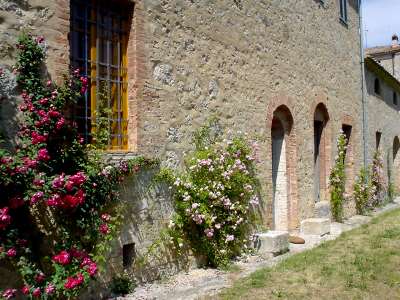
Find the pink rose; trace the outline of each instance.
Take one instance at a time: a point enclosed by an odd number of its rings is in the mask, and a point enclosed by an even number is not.
[[[38,151],[37,160],[42,161],[46,161],[50,160],[50,157],[48,153],[47,149],[43,148]]]
[[[99,226],[99,230],[102,234],[106,235],[110,233],[110,230],[107,224],[104,223]]]
[[[111,220],[111,216],[108,214],[105,213],[101,215],[101,219],[105,222],[109,222]]]
[[[53,256],[52,260],[59,264],[64,265],[68,265],[71,261],[71,257],[69,253],[67,251],[63,250],[57,255]]]
[[[3,292],[2,297],[4,297],[6,299],[11,299],[15,297],[17,290],[15,289],[7,289]]]
[[[31,197],[31,203],[32,205],[37,203],[38,202],[43,199],[44,193],[41,191],[37,192]]]
[[[41,295],[41,291],[39,287],[37,289],[36,287],[32,293],[33,296],[37,298],[39,298]]]
[[[45,278],[45,274],[41,272],[35,276],[35,280],[38,284],[39,283],[43,282]]]
[[[21,290],[22,294],[27,295],[30,293],[30,287],[26,285],[22,287]]]
[[[56,289],[54,285],[51,283],[45,288],[45,290],[46,294],[50,295],[54,293]]]
[[[13,247],[14,248],[10,248],[6,253],[7,256],[10,257],[15,257],[17,253],[15,248]]]

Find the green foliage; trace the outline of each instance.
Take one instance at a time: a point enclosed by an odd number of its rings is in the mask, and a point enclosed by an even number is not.
[[[108,105],[109,97],[108,95],[109,91],[108,87],[104,84],[99,87],[98,96],[97,109],[94,113],[95,119],[95,123],[93,124],[92,135],[92,143],[96,148],[105,150],[109,146],[111,134],[110,121],[112,117],[112,109],[110,109]]]
[[[23,103],[19,106],[24,115],[19,129],[17,150],[13,153],[0,149],[0,189],[2,193],[0,200],[0,260],[8,260],[21,275],[24,286],[15,286],[0,293],[3,297],[8,298],[16,293],[15,287],[30,297],[46,299],[76,298],[105,264],[110,240],[114,238],[122,222],[123,209],[119,197],[119,185],[125,176],[136,174],[142,168],[159,163],[142,157],[122,162],[117,166],[108,164],[103,160],[100,150],[93,145],[85,145],[79,135],[77,127],[63,116],[70,107],[76,104],[87,91],[87,78],[79,74],[79,70],[75,70],[71,76],[65,78],[65,83],[60,86],[42,77],[42,65],[45,56],[42,37],[35,39],[31,36],[25,34],[20,37],[18,44],[17,80],[22,93]]]
[[[386,182],[384,177],[383,166],[383,160],[381,156],[381,153],[377,150],[374,154],[371,169],[371,186],[372,192],[371,200],[369,204],[370,207],[376,207],[382,204],[385,199],[386,193]]]
[[[341,221],[343,217],[343,207],[345,187],[345,182],[346,178],[345,173],[345,158],[346,154],[347,140],[345,134],[341,131],[338,137],[337,142],[337,149],[338,153],[335,159],[335,164],[331,172],[330,177],[330,198],[332,215],[335,221]]]
[[[354,185],[354,196],[356,207],[357,213],[361,215],[365,214],[368,210],[368,206],[371,196],[371,185],[369,172],[364,168],[360,169],[360,174],[357,178]]]
[[[134,290],[136,286],[136,282],[135,281],[129,274],[125,273],[121,275],[113,277],[111,284],[111,289],[112,293],[119,295],[125,295],[130,293]]]
[[[171,236],[176,249],[183,248],[187,242],[194,253],[200,257],[205,257],[210,265],[220,267],[228,264],[230,258],[239,254],[247,245],[250,231],[255,215],[255,208],[258,204],[258,196],[259,184],[255,176],[255,171],[253,163],[254,157],[251,148],[242,137],[237,137],[230,141],[224,142],[219,141],[218,136],[212,133],[209,126],[204,126],[195,136],[196,150],[186,160],[186,170],[182,174],[176,175],[169,171],[164,171],[163,176],[168,179],[174,187],[175,207],[176,213],[171,223]]]

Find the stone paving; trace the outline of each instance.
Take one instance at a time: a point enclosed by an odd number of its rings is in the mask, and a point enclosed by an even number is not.
[[[325,241],[336,239],[341,233],[358,227],[370,221],[372,217],[376,216],[393,209],[400,208],[400,198],[397,198],[394,202],[387,205],[385,207],[376,209],[370,216],[354,216],[346,220],[342,223],[332,222],[330,233],[322,236],[316,235],[306,235],[299,232],[291,232],[292,235],[296,235],[301,237],[305,240],[305,244],[289,244],[289,252],[282,255],[265,257],[266,256],[254,255],[243,257],[234,263],[240,270],[236,272],[226,272],[214,269],[193,269],[186,273],[181,273],[173,276],[164,282],[151,283],[137,287],[133,293],[124,297],[114,298],[117,300],[135,300],[154,299],[165,300],[169,299],[182,300],[200,299],[205,296],[212,296],[218,294],[222,289],[230,287],[234,281],[247,276],[253,272],[261,268],[273,266],[292,255],[315,247]]]

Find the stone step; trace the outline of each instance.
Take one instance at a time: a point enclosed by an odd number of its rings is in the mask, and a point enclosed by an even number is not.
[[[265,233],[260,233],[256,234],[255,248],[257,249],[260,255],[266,255],[271,254],[275,256],[287,252],[289,249],[289,233],[285,231],[269,231]]]
[[[349,219],[344,221],[345,224],[353,226],[354,225],[361,225],[366,224],[371,221],[371,217],[367,216],[359,215],[355,215],[349,218]]]
[[[301,234],[306,235],[315,235],[322,236],[330,233],[330,227],[331,223],[329,218],[309,218],[311,219],[306,219],[302,221],[301,220],[300,230]]]

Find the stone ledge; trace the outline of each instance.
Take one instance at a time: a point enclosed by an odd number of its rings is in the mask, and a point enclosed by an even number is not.
[[[133,159],[139,156],[136,152],[128,152],[130,151],[122,152],[104,151],[104,153],[102,155],[104,159],[107,163],[114,164],[118,164],[119,162],[128,160]]]
[[[256,248],[261,256],[266,255],[278,255],[287,252],[289,249],[289,236],[288,232],[284,231],[268,231],[270,232],[256,234],[255,248]]]
[[[300,232],[305,235],[315,235],[322,236],[330,233],[330,220],[327,218],[309,218],[311,219],[306,219],[302,221],[301,222],[300,228]]]

